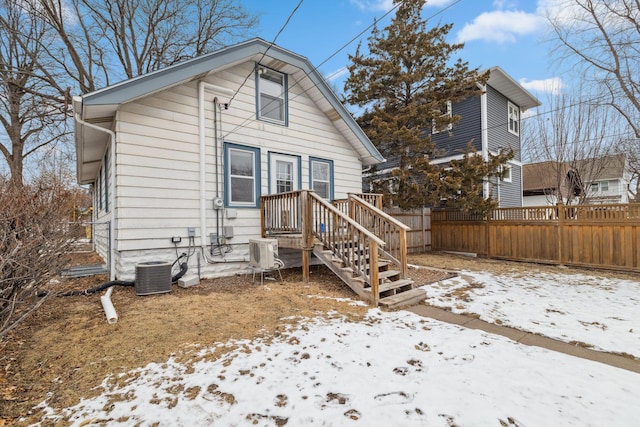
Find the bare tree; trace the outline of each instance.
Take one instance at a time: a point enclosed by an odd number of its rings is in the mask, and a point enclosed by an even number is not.
[[[0,0],[0,150],[9,167],[13,185],[21,185],[25,161],[39,149],[56,142],[67,130],[66,123],[69,100],[68,94],[60,88],[53,73],[41,68],[45,54],[45,44],[51,39],[44,24],[33,16],[23,3],[10,0]]]
[[[50,176],[43,176],[39,181],[19,187],[13,186],[9,183],[0,183],[0,343],[6,333],[41,305],[46,299],[35,297],[38,292],[66,263],[66,255],[69,248],[71,233],[75,229],[68,224],[73,217],[73,208],[78,194]]]
[[[257,18],[247,13],[239,2],[232,0],[36,0],[28,0],[35,5],[41,17],[59,36],[59,43],[49,49],[50,57],[58,59],[58,65],[65,70],[81,93],[87,93],[118,80],[135,77],[212,51],[245,35],[256,25]]]
[[[556,3],[555,8],[547,10],[547,16],[558,44],[557,54],[560,62],[569,62],[585,82],[591,83],[601,96],[603,101],[618,112],[624,119],[636,138],[640,137],[640,0],[565,0]]]
[[[608,165],[607,158],[614,152],[614,148],[621,139],[617,132],[616,117],[612,117],[611,110],[595,102],[585,102],[584,97],[579,90],[576,95],[559,94],[548,98],[547,111],[538,111],[537,115],[528,118],[523,136],[523,158],[526,163],[535,163],[535,175],[545,190],[547,199],[551,204],[561,200],[564,204],[583,203],[591,196],[591,188],[584,184],[598,179]]]
[[[626,157],[629,176],[629,181],[628,188],[630,201],[635,202],[640,202],[640,139],[633,138],[629,138],[622,141],[620,145],[617,146],[616,153],[621,155],[625,155]]]

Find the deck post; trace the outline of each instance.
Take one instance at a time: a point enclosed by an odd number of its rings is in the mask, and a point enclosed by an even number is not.
[[[372,240],[369,240],[369,259],[370,275],[371,297],[371,304],[375,307],[377,307],[379,302],[379,274],[378,265],[378,247],[377,243]]]
[[[303,282],[308,284],[310,277],[310,259],[313,248],[313,231],[312,216],[311,199],[308,191],[301,191],[300,196],[300,204],[302,224],[302,268]]]

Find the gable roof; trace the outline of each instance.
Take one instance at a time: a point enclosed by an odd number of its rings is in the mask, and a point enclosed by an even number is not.
[[[497,90],[518,106],[523,111],[540,106],[541,102],[534,96],[518,83],[501,68],[498,66],[494,66],[489,69],[490,73],[488,84]]]
[[[297,82],[334,124],[352,146],[364,165],[372,165],[385,160],[317,70],[306,58],[256,37],[246,42],[233,45],[205,55],[118,83],[108,87],[74,98],[73,107],[78,119],[75,124],[75,137],[77,160],[77,174],[79,183],[90,183],[98,173],[109,138],[108,134],[97,129],[99,127],[110,130],[114,127],[115,114],[121,105],[163,90],[182,84],[201,79],[210,73],[219,71],[244,62],[255,61],[288,74],[297,74]]]
[[[558,184],[563,186],[571,185],[571,179],[579,180],[580,185],[587,185],[596,181],[619,179],[624,179],[626,172],[626,155],[622,154],[609,155],[570,162],[547,161],[522,165],[522,180],[523,192],[528,193],[556,191]],[[558,182],[560,177],[562,178],[562,182]]]

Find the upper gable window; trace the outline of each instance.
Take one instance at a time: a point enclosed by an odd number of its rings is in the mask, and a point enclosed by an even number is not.
[[[258,119],[265,120],[286,125],[287,115],[287,75],[262,67],[258,67],[256,71],[257,93],[257,111]]]
[[[508,129],[511,134],[519,135],[520,129],[520,111],[519,107],[515,105],[508,101]]]
[[[438,120],[432,120],[432,133],[435,134],[446,131],[451,131],[453,126],[450,120],[452,116],[452,106],[451,101],[447,101],[441,105],[440,109],[440,120],[446,121],[443,123],[437,123]]]

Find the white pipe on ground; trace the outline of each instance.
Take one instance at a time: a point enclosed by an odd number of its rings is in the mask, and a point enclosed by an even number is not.
[[[100,300],[106,316],[108,324],[114,324],[117,322],[118,318],[116,311],[111,300],[111,296],[113,291],[113,286],[108,288],[105,294],[101,296]]]

